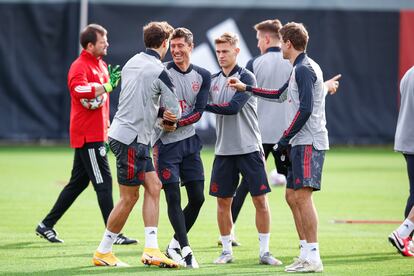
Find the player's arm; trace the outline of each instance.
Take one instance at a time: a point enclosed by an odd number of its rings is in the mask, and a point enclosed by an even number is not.
[[[96,97],[105,93],[110,93],[119,83],[121,77],[121,73],[120,69],[118,65],[113,68],[109,64],[108,68],[110,80],[106,83],[101,85],[92,84],[88,82],[86,69],[84,65],[79,64],[75,66],[70,70],[68,82],[70,91],[75,97],[79,99],[83,98],[92,99]]]
[[[262,98],[266,100],[271,101],[282,102],[286,100],[287,96],[287,89],[289,82],[288,80],[281,88],[274,90],[275,89],[270,89],[255,87],[256,86],[246,84],[240,80],[236,78],[229,78],[228,82],[230,87],[232,87],[241,92],[249,92],[254,95]]]
[[[235,93],[230,102],[226,102],[219,104],[207,104],[205,110],[212,113],[224,115],[234,115],[238,113],[243,107],[249,99],[251,97],[247,94],[245,93]]]
[[[218,104],[208,104],[205,110],[216,114],[227,115],[234,115],[238,113],[243,107],[247,102],[251,96],[247,93],[235,93],[230,101],[231,102],[226,102]],[[253,74],[244,72],[246,73],[242,74],[239,81],[253,85],[255,85],[256,81]]]
[[[193,124],[199,121],[204,111],[208,101],[209,93],[211,82],[210,74],[207,70],[207,72],[203,72],[202,77],[203,77],[202,84],[198,93],[196,99],[195,105],[193,111],[188,114],[185,116],[181,117],[181,118],[177,123],[177,127],[180,127],[188,125]]]
[[[181,110],[176,96],[174,92],[175,88],[171,78],[168,71],[162,69],[162,71],[156,80],[153,82],[152,87],[154,94],[160,94],[162,98],[162,101],[164,105],[164,109],[159,109],[158,116],[162,115],[164,122],[170,122],[166,123],[172,127],[170,128],[167,127],[166,131],[173,131],[176,127],[176,123],[181,116]]]
[[[299,108],[294,117],[288,128],[284,131],[283,135],[278,144],[282,144],[287,145],[292,138],[300,131],[307,121],[312,114],[313,106],[313,93],[312,93],[316,79],[315,74],[311,72],[308,68],[304,66],[300,66],[295,69],[295,78],[298,86],[299,98]]]

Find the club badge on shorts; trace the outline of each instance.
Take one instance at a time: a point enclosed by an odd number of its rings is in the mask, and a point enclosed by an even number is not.
[[[107,151],[106,150],[105,146],[100,146],[98,150],[99,150],[99,154],[103,157],[105,156]]]

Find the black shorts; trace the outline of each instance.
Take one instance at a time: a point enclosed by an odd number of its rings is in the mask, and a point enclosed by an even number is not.
[[[299,145],[292,147],[290,154],[292,165],[289,169],[288,173],[287,182],[287,188],[297,190],[305,187],[309,187],[316,191],[321,190],[321,178],[325,155],[325,150],[317,150],[311,145]]]
[[[220,198],[233,197],[239,183],[239,174],[241,174],[243,178],[247,183],[251,196],[258,196],[270,192],[270,188],[268,182],[266,174],[263,154],[258,151],[256,152],[239,155],[234,155],[224,156],[216,155],[213,166],[209,194]]]
[[[202,148],[202,144],[198,136],[194,135],[186,139],[176,142],[164,145],[159,139],[153,148],[153,157],[156,170],[163,185],[171,183],[178,183],[181,181],[183,185],[192,181],[204,181],[204,175],[203,164],[200,156],[200,152]]]
[[[138,143],[134,140],[130,145],[126,145],[114,139],[109,138],[109,144],[112,151],[116,157],[117,174],[118,182],[121,185],[133,186],[142,185],[145,179],[145,173],[148,172],[154,171],[154,167],[150,155],[150,146]]]

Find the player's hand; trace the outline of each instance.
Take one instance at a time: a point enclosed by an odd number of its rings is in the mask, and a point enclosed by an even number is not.
[[[105,91],[109,93],[118,86],[119,82],[121,78],[121,69],[119,65],[116,65],[114,68],[110,63],[108,66],[109,82],[104,84],[103,85],[105,89]]]
[[[328,92],[332,95],[336,93],[338,88],[339,88],[339,79],[341,78],[341,74],[339,74],[328,80],[324,83],[327,88]]]
[[[283,155],[285,158],[289,158],[291,146],[290,147],[289,141],[283,138],[281,138],[277,144],[273,147],[273,150],[280,153],[281,159]],[[283,161],[285,160],[280,160]]]
[[[165,110],[163,113],[163,119],[164,121],[168,121],[173,123],[177,122],[177,116],[168,110]]]
[[[121,69],[119,65],[117,65],[113,67],[112,66],[110,63],[108,66],[109,77],[110,79],[110,83],[114,89],[115,88],[118,86],[118,85],[121,78]]]
[[[162,123],[162,127],[164,131],[168,132],[172,132],[176,130],[177,126],[178,125],[174,122],[169,121],[165,120],[163,120]]]
[[[239,80],[240,79],[233,77],[229,77],[227,83],[228,81],[228,86],[235,89],[240,92],[242,92],[246,91],[246,84],[245,84]]]

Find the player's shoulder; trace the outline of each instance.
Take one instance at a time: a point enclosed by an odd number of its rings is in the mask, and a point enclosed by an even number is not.
[[[253,78],[255,77],[253,72],[246,67],[240,67],[238,72],[239,72],[240,77],[245,76],[253,77]]]
[[[246,84],[254,86],[256,86],[256,78],[254,74],[249,70],[248,69],[243,67],[239,67],[238,69],[239,79]]]
[[[167,70],[169,70],[173,68],[174,62],[172,61],[166,61],[168,62],[164,62],[164,66],[165,66]]]
[[[222,71],[218,71],[218,72],[211,74],[211,79],[215,79],[221,76],[222,75]]]
[[[249,71],[254,72],[254,65],[258,59],[258,58],[262,56],[259,55],[257,56],[256,56],[252,58],[247,62],[246,67]]]
[[[297,80],[305,78],[305,79],[310,77],[312,78],[314,82],[318,80],[323,78],[322,70],[318,64],[306,55],[303,55],[297,64],[295,64],[295,71],[294,69],[295,79]]]
[[[210,71],[202,67],[192,64],[194,72],[195,70],[196,72],[204,77],[208,76],[209,78],[211,75]]]
[[[91,70],[91,66],[88,63],[86,59],[81,56],[78,57],[78,58],[73,61],[69,69],[69,74],[76,74],[82,72],[86,72],[90,70]]]

